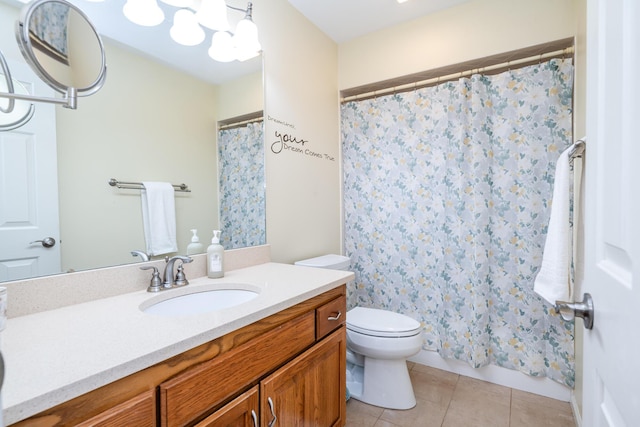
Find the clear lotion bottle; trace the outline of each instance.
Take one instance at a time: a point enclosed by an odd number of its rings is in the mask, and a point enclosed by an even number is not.
[[[193,238],[192,236],[191,242],[187,247],[187,255],[192,255],[202,253],[204,252],[204,248],[202,244],[201,244],[197,235],[197,229],[192,229],[190,230],[193,234]]]
[[[219,241],[221,230],[214,230],[212,239],[211,244],[207,249],[207,276],[210,278],[220,278],[224,276],[223,262],[224,260],[224,249],[222,245],[220,245]]]

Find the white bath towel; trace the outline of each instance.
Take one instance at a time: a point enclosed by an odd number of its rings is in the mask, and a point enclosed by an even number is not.
[[[553,305],[558,301],[571,301],[572,295],[572,286],[570,274],[571,250],[572,239],[570,227],[570,189],[571,179],[570,175],[569,154],[573,147],[573,145],[560,155],[557,161],[555,176],[552,206],[541,267],[534,281],[534,291]]]
[[[177,251],[176,226],[174,190],[173,186],[169,183],[156,182],[143,182],[144,189],[141,192],[141,200],[144,231],[148,255],[160,255]]]

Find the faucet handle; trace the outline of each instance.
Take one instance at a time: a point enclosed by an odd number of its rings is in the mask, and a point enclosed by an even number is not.
[[[180,264],[177,269],[177,271],[175,281],[175,286],[183,286],[189,284],[189,283],[184,272],[183,265],[184,264]]]
[[[181,264],[177,267],[177,271],[175,279],[175,286],[183,286],[189,283],[184,272],[184,263],[191,263],[193,260],[193,258],[186,256],[177,256],[176,258],[181,261]]]
[[[162,290],[162,281],[159,274],[158,269],[154,266],[144,266],[139,268],[142,270],[148,270],[152,269],[153,271],[151,280],[148,288],[147,289],[148,292],[158,292]]]

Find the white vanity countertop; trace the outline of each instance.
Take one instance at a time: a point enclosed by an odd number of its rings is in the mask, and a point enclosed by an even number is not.
[[[152,294],[145,290],[10,319],[1,337],[1,345],[5,363],[5,380],[2,391],[5,424],[12,424],[49,408],[143,369],[334,288],[354,278],[354,274],[347,271],[328,270],[274,263],[267,263],[225,273],[225,277],[220,279],[196,278],[185,287]],[[187,292],[212,283],[227,284],[247,284],[261,291],[259,296],[250,301],[234,307],[210,313],[180,317],[166,317],[142,313],[139,306],[147,300],[161,296],[170,297],[176,293]]]

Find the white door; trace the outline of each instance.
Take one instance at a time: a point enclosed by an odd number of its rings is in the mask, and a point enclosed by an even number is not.
[[[34,117],[24,126],[8,132],[0,131],[0,282],[56,273],[60,272],[60,257],[58,204],[55,106],[36,102]],[[29,92],[41,96],[53,96],[53,90],[41,81],[25,64],[11,61],[9,66],[14,78],[22,83]],[[31,243],[48,237],[55,239],[55,246],[47,248],[38,242]]]
[[[592,295],[595,308],[594,329],[584,332],[584,383],[583,426],[640,426],[640,288],[640,79],[640,2],[636,0],[589,0],[587,4],[587,147],[586,155],[585,264],[584,291]],[[580,322],[576,322],[576,327],[582,327]]]

